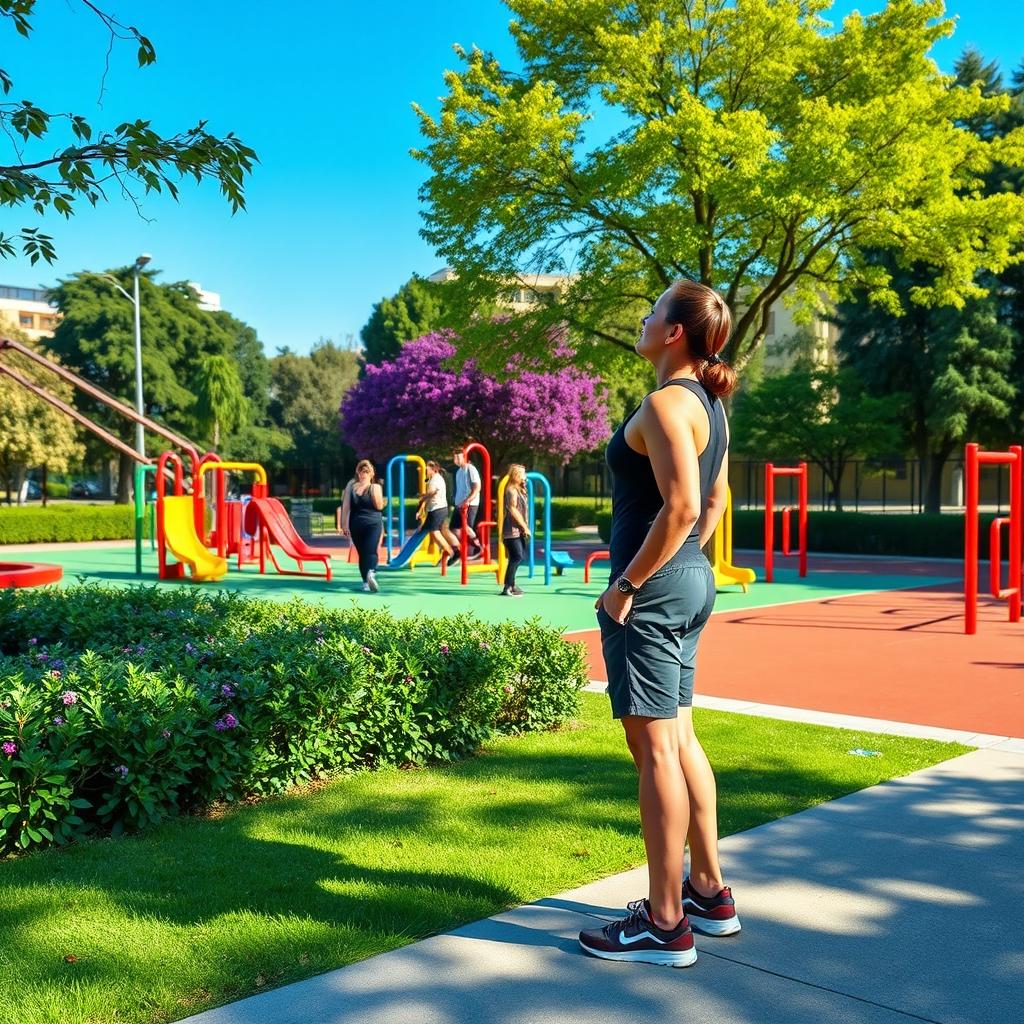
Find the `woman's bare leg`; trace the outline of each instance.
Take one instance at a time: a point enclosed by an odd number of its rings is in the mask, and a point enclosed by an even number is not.
[[[442,551],[446,557],[450,557],[454,553],[440,530],[430,531],[430,536]]]
[[[709,896],[717,894],[724,886],[718,853],[717,787],[714,775],[706,755],[694,732],[691,707],[680,707],[677,722],[679,761],[689,797],[690,817],[687,839],[690,847],[690,881],[698,893]]]
[[[653,923],[665,929],[675,928],[681,918],[680,895],[682,880],[684,847],[688,816],[688,804],[675,723],[670,719],[658,719],[628,715],[622,721],[630,748],[638,766],[640,815],[649,869],[649,899]]]

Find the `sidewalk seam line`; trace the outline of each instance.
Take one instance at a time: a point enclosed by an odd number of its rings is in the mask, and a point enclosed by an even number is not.
[[[706,955],[727,962],[752,969],[780,979],[789,981],[824,992],[837,995],[898,1014],[914,1020],[922,1021],[926,1024],[946,1024],[946,1022],[912,1013],[860,996],[785,974],[760,966],[725,956],[719,953],[712,952],[703,947],[699,947],[699,955]]]

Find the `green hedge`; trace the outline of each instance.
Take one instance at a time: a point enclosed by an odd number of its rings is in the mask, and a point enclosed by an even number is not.
[[[69,494],[70,485],[66,483],[49,481],[46,489],[48,498],[57,499],[67,499]]]
[[[595,525],[600,511],[593,497],[553,497],[552,502],[552,530],[569,529],[586,525]],[[545,500],[541,498],[535,503],[538,521],[543,522]]]
[[[810,511],[808,515],[808,549],[819,552],[920,557],[962,558],[964,553],[964,519],[962,515],[884,514]],[[764,542],[764,512],[760,510],[742,510],[733,512],[734,548],[762,549]],[[994,516],[986,514],[979,517],[979,545],[981,557],[988,558],[990,524]],[[606,543],[610,541],[611,513],[598,513],[599,536]],[[781,544],[781,511],[776,516],[776,543]],[[796,543],[796,523],[794,514],[792,525]],[[1002,555],[1005,559],[1006,538],[1004,534]]]
[[[66,589],[0,590],[0,855],[92,835],[117,834],[222,801],[279,793],[294,785],[356,768],[446,761],[471,755],[491,733],[551,729],[575,714],[586,676],[581,646],[564,643],[558,631],[533,621],[524,625],[479,623],[473,616],[397,619],[386,612],[360,609],[330,611],[298,600],[288,605],[184,588],[76,586]]]
[[[0,544],[25,544],[45,542],[86,541],[134,538],[134,507],[127,505],[55,505],[46,507],[0,507]]]

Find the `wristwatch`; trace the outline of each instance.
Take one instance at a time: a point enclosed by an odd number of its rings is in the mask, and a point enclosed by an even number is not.
[[[620,576],[617,580],[615,586],[620,593],[628,595],[635,595],[641,589],[635,585],[624,576]]]

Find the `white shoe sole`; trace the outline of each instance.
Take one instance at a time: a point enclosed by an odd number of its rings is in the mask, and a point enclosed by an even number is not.
[[[705,919],[694,916],[692,912],[688,915],[692,931],[708,936],[723,937],[735,934],[741,931],[741,924],[738,917],[723,920]]]
[[[629,962],[639,962],[678,968],[685,968],[693,965],[697,958],[697,952],[695,948],[688,951],[671,951],[643,950],[612,952],[594,949],[579,939],[580,947],[587,953],[595,957],[609,960]]]
[[[370,592],[375,593],[379,592],[379,585],[375,579],[372,578],[366,581]]]

